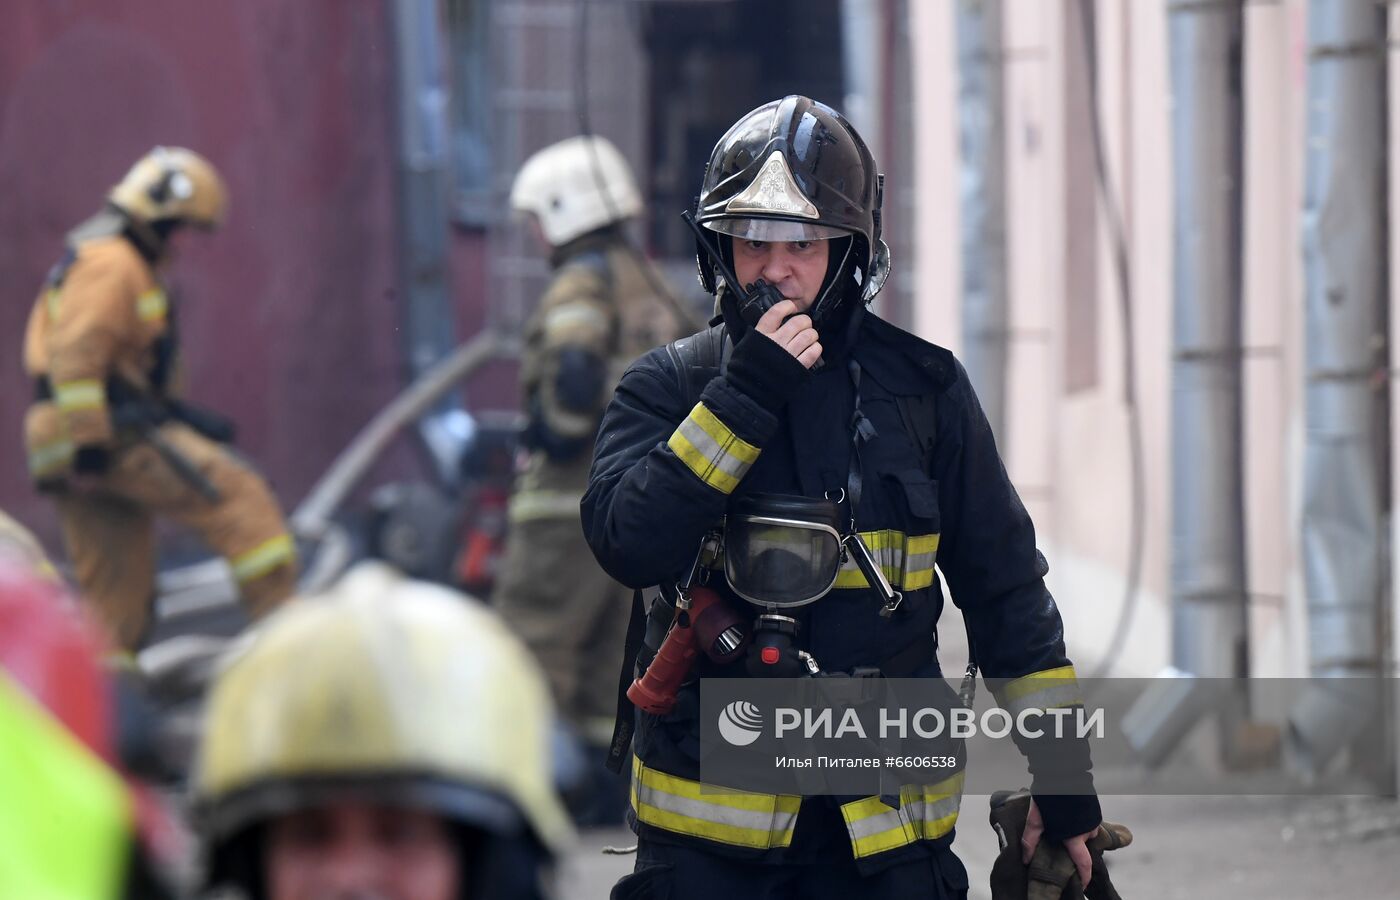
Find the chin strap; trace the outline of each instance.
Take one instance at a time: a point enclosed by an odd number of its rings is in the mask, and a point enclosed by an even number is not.
[[[829,268],[823,289],[809,309],[815,327],[820,328],[840,307],[847,298],[847,282],[853,282],[851,270],[852,266],[852,252],[856,242],[854,237],[842,239],[845,245],[845,250],[838,265]]]

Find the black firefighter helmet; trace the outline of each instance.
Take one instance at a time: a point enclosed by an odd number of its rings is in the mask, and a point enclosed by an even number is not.
[[[786,241],[849,238],[843,258],[834,261],[827,282],[812,308],[814,319],[838,305],[846,295],[858,296],[868,303],[879,291],[889,271],[889,250],[881,238],[882,180],[868,147],[848,121],[833,108],[803,96],[791,95],[758,107],[740,118],[716,144],[705,172],[697,206],[697,222],[722,235],[743,240]],[[696,243],[701,284],[712,294],[718,287],[716,273],[707,251]],[[721,240],[722,252],[729,256],[729,241]]]

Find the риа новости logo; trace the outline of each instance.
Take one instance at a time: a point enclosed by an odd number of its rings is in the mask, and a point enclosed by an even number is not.
[[[749,745],[758,739],[762,732],[763,718],[761,710],[752,703],[745,701],[734,701],[725,706],[720,712],[718,726],[721,736],[731,745],[740,747]]]

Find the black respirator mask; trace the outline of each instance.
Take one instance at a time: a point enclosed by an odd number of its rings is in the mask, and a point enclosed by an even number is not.
[[[891,614],[903,598],[892,586],[857,531],[842,532],[842,525],[849,521],[838,501],[779,494],[750,494],[736,500],[725,517],[723,532],[724,575],[733,593],[761,610],[754,623],[752,642],[748,650],[747,667],[752,676],[791,677],[820,674],[820,668],[810,654],[797,649],[798,621],[788,613],[824,598],[836,584],[844,565],[850,560],[883,600],[882,616]]]

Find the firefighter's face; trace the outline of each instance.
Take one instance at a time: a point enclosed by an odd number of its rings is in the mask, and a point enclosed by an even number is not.
[[[449,826],[437,816],[423,811],[353,802],[347,802],[285,814],[269,824],[265,846],[265,880],[270,900],[452,900],[460,896],[459,887],[464,877]]]
[[[826,276],[829,250],[829,240],[795,241],[760,241],[737,238],[733,239],[734,273],[746,288],[760,278],[776,287],[784,297],[794,302],[800,311],[808,310],[819,294]]]

